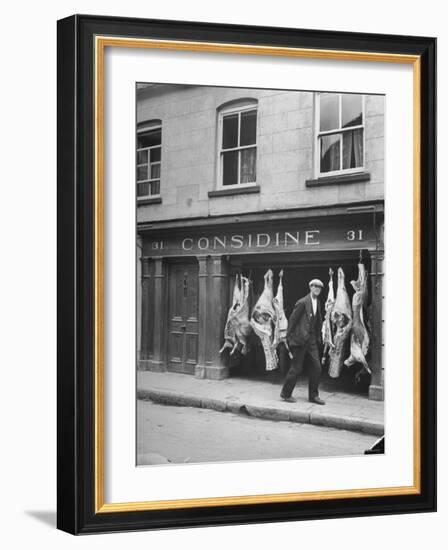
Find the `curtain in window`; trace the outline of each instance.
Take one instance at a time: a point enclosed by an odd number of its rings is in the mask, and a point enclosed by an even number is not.
[[[256,151],[255,147],[250,149],[245,149],[241,151],[241,183],[251,183],[256,181]]]
[[[340,134],[333,134],[335,135],[321,136],[321,172],[328,172],[333,171],[340,170]]]
[[[151,167],[151,179],[156,179],[160,178],[160,164],[152,164]]]
[[[151,182],[151,195],[156,195],[160,194],[160,180],[155,180]]]
[[[137,188],[137,196],[139,197],[143,197],[149,195],[149,191],[150,185],[149,183],[138,183]]]
[[[343,137],[343,169],[361,167],[363,164],[363,129],[358,129],[348,132],[344,132]]]

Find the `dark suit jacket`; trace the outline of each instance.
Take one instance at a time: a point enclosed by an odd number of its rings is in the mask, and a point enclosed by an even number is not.
[[[311,323],[313,320],[313,313],[310,293],[304,297],[298,300],[288,321],[287,341],[290,346],[303,346],[307,344],[310,336],[310,331]],[[317,298],[316,323],[317,342],[321,344],[321,338],[322,318],[320,301]]]

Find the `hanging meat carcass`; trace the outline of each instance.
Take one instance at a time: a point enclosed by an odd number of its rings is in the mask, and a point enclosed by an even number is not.
[[[253,310],[250,323],[254,331],[261,340],[265,356],[266,364],[266,370],[270,371],[276,369],[278,365],[278,361],[274,346],[274,335],[276,320],[276,313],[273,304],[273,272],[269,269],[264,276],[264,289]]]
[[[241,354],[246,355],[248,351],[248,338],[252,330],[249,317],[250,312],[249,305],[250,283],[249,278],[241,276],[241,288],[240,305],[237,309],[233,318],[233,322],[235,326],[235,330],[236,336],[241,346]]]
[[[248,350],[247,344],[249,335],[251,331],[251,327],[249,317],[249,279],[237,274],[236,276],[233,295],[232,305],[229,311],[224,331],[224,336],[225,342],[219,353],[221,353],[227,348],[231,348],[230,356],[238,349],[245,356]]]
[[[343,362],[347,366],[351,366],[356,363],[361,363],[367,372],[372,373],[365,358],[369,347],[369,336],[364,321],[364,316],[363,309],[367,301],[367,286],[368,274],[363,263],[358,263],[358,279],[350,282],[355,291],[352,299],[353,311],[353,323],[351,331],[350,350],[350,357]]]
[[[284,311],[283,288],[282,280],[283,278],[283,270],[281,270],[279,274],[279,282],[276,295],[273,301],[273,305],[275,313],[276,319],[274,330],[274,337],[273,346],[275,350],[283,342],[291,358],[292,356],[286,338],[288,326],[288,321]]]
[[[338,269],[338,284],[335,303],[331,315],[331,320],[335,326],[335,330],[333,342],[334,346],[329,353],[330,360],[329,371],[329,375],[334,378],[339,377],[341,371],[346,350],[346,346],[352,325],[352,313],[349,299],[345,285],[345,274],[340,266]]]
[[[335,304],[335,299],[333,281],[333,271],[330,267],[329,272],[329,280],[328,287],[329,287],[327,299],[325,303],[325,316],[324,321],[322,325],[322,338],[324,349],[323,347],[322,364],[324,365],[328,357],[328,353],[335,347],[333,341],[333,331],[332,322],[331,318],[333,309]]]

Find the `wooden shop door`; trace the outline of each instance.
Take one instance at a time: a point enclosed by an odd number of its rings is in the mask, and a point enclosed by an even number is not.
[[[168,365],[169,371],[193,374],[197,360],[198,338],[198,263],[184,263],[182,264],[172,264],[170,269],[169,284],[169,314]]]

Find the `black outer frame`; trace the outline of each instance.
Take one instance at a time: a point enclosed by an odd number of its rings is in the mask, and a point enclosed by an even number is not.
[[[58,293],[57,460],[57,528],[74,534],[182,527],[239,524],[436,511],[436,159],[436,38],[231,25],[79,15],[58,21],[57,71],[58,157]],[[257,504],[151,511],[94,513],[94,194],[94,35],[183,40],[420,55],[421,61],[421,360],[421,494],[415,495],[355,498],[289,503]]]

